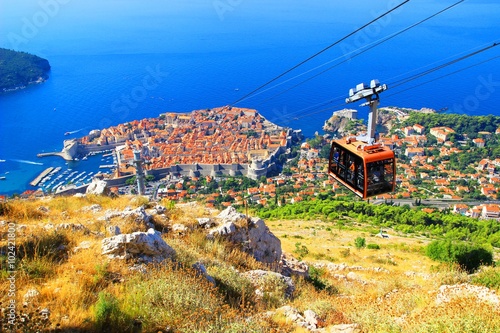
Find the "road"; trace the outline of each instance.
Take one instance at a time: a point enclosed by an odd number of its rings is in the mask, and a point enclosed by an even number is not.
[[[486,204],[499,204],[500,201],[496,200],[480,201],[475,200],[475,201],[460,200],[442,199],[422,199],[421,205],[442,208],[452,208],[456,204],[465,204],[471,206],[476,206]],[[391,199],[394,204],[404,205],[407,204],[411,206],[415,206],[415,199]],[[385,203],[385,200],[381,199],[373,200],[371,202],[376,205]]]

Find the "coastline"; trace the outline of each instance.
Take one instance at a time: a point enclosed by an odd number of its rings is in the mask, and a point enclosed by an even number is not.
[[[45,82],[49,79],[49,78],[48,74],[46,77],[39,77],[37,80],[28,82],[27,84],[13,87],[3,88],[0,90],[0,94],[4,94],[12,92],[14,92],[26,89],[27,88],[32,85],[41,84]]]

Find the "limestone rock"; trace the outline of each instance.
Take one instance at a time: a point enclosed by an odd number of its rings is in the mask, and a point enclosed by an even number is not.
[[[164,206],[160,205],[156,205],[150,212],[151,215],[161,215],[165,214],[167,210]]]
[[[293,322],[297,325],[305,328],[310,331],[315,332],[320,331],[317,329],[319,321],[320,321],[316,313],[311,310],[306,310],[303,315],[295,308],[288,306],[284,306],[276,310],[276,311],[281,313],[289,320]]]
[[[117,226],[111,225],[106,228],[106,229],[108,233],[109,234],[113,236],[120,235],[121,233],[121,231],[119,227]]]
[[[86,192],[86,194],[100,195],[105,195],[107,194],[109,190],[108,190],[106,181],[101,180],[97,179],[93,179],[93,180],[88,186]]]
[[[306,322],[309,326],[314,326],[312,327],[316,328],[318,323],[319,319],[317,315],[314,311],[310,310],[306,310],[305,312],[304,310],[304,318]]]
[[[103,239],[102,242],[102,254],[106,255],[110,258],[126,259],[131,258],[137,258],[146,262],[160,262],[164,260],[175,256],[175,250],[170,247],[161,237],[161,233],[151,228],[146,232],[135,232],[131,234],[123,234]]]
[[[228,222],[220,226],[213,230],[211,230],[209,234],[211,235],[226,236],[230,236],[235,234],[237,230],[237,229],[236,225],[232,222]]]
[[[258,261],[266,263],[278,263],[281,259],[282,252],[280,240],[271,232],[262,219],[254,217],[249,220],[246,226],[242,227],[238,226],[236,222],[246,219],[246,216],[235,211],[234,207],[229,207],[220,214],[218,218],[222,217],[223,224],[210,231],[209,235],[223,237],[234,243],[243,245],[243,250],[251,255]]]
[[[291,256],[288,256],[284,253],[281,258],[281,274],[288,277],[295,276],[300,276],[305,278],[309,278],[309,268],[307,264],[302,261],[300,261]]]
[[[215,224],[215,222],[210,218],[197,218],[198,225],[203,228],[208,229],[214,226]]]
[[[205,267],[202,263],[198,262],[196,262],[192,267],[194,268],[199,275],[203,277],[213,285],[215,286],[215,279],[211,276],[208,273]]]
[[[325,332],[332,333],[361,333],[361,329],[359,324],[353,323],[355,324],[343,324],[335,325],[328,327],[325,331]]]
[[[165,214],[167,210],[166,207],[165,207],[161,205],[156,205],[155,208],[158,214]]]
[[[135,209],[127,209],[123,211],[120,215],[124,218],[132,218],[135,222],[140,223],[150,223],[152,220],[152,216],[148,214],[143,206],[142,206]]]
[[[86,230],[86,227],[82,224],[64,223],[54,226],[56,231],[65,230],[77,231]]]
[[[100,212],[102,210],[102,206],[98,204],[92,204],[94,205],[84,207],[82,210],[85,212],[90,212],[88,211],[95,213]]]
[[[40,294],[40,292],[38,290],[34,289],[30,289],[24,294],[23,299],[26,301],[33,299],[39,296]]]
[[[295,290],[294,284],[291,278],[275,272],[270,271],[258,270],[254,270],[243,273],[243,276],[247,277],[256,288],[256,295],[263,296],[266,291],[266,288],[271,287],[267,284],[272,283],[279,283],[283,285],[283,297],[290,298],[292,297]],[[276,290],[275,286],[273,286],[272,290]]]
[[[492,290],[486,287],[473,285],[466,283],[461,284],[453,285],[443,285],[440,287],[435,301],[437,305],[450,302],[453,298],[472,297],[477,298],[477,300],[483,302],[488,303],[494,306],[498,309],[500,309],[500,298],[496,294],[495,290]]]
[[[296,323],[305,322],[304,318],[297,309],[287,305],[277,309],[277,312],[279,312],[283,314],[288,319]]]
[[[235,208],[231,206],[229,206],[229,207],[222,211],[217,217],[217,219],[221,220],[223,225],[224,224],[230,222],[236,223],[237,222],[243,219],[246,219],[246,215],[245,215],[241,213],[237,212]]]
[[[145,224],[148,228],[152,228],[154,224],[151,223],[153,219],[152,215],[148,214],[143,206],[134,209],[127,207],[122,211],[110,210],[106,211],[103,217],[98,220],[103,220],[108,222],[115,217],[119,217],[125,219],[130,219],[139,224]]]
[[[175,234],[180,234],[180,235],[184,234],[188,231],[188,227],[182,224],[173,224],[172,227],[172,232],[177,233]]]
[[[349,272],[346,277],[347,277],[348,280],[355,281],[359,280],[359,278],[357,274],[353,272]]]
[[[266,263],[277,263],[280,261],[282,253],[281,245],[281,241],[271,232],[262,219],[258,218],[252,218],[249,225],[249,245],[251,249],[251,253],[256,260]]]
[[[82,241],[78,246],[73,249],[73,252],[78,252],[79,250],[88,249],[92,246],[92,242],[88,241]]]

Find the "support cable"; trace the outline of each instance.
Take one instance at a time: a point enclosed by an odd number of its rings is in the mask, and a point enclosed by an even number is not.
[[[424,19],[405,28],[384,38],[382,38],[370,44],[357,49],[350,52],[347,55],[354,53],[356,53],[350,57],[308,78],[285,90],[266,99],[257,105],[259,105],[275,98],[305,83],[329,71],[342,64],[347,62],[360,55],[390,40],[419,25],[447,11],[461,3],[466,0],[461,0]],[[317,69],[327,64],[340,59],[339,57],[314,68],[308,71],[298,75],[283,82],[275,85],[259,93],[254,95],[254,96],[277,87],[283,84],[301,76]],[[358,53],[355,52],[361,51]]]
[[[248,93],[230,105],[233,106],[238,103],[246,99],[258,91],[275,81],[309,61],[321,54],[348,38],[370,25],[394,11],[401,7],[405,4],[411,0],[406,0],[395,7],[382,14],[364,25],[340,39],[321,50],[294,66],[290,68],[281,74],[263,84],[249,93]]]

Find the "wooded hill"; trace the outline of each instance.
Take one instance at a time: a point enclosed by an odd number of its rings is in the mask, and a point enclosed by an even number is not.
[[[39,57],[25,52],[21,52],[0,48],[0,91],[6,91],[23,87],[34,82],[46,80],[48,77],[48,73],[51,68],[48,60]]]

